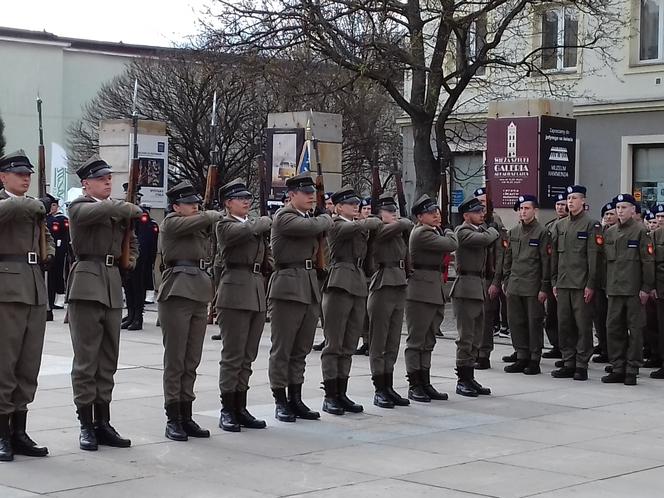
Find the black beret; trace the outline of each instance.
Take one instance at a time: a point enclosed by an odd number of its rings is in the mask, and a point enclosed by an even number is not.
[[[527,202],[531,202],[533,203],[535,208],[539,207],[538,201],[536,196],[530,194],[527,194],[519,196],[514,206],[514,211],[518,211],[519,210],[522,203]]]

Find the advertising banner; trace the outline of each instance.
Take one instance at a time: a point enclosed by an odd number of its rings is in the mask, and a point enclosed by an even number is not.
[[[539,200],[541,208],[555,208],[553,197],[561,193],[565,193],[567,187],[574,184],[575,178],[576,138],[576,120],[574,119],[551,116],[541,116],[540,121],[540,181]]]

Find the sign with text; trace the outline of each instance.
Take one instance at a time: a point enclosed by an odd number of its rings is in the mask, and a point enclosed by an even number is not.
[[[149,205],[154,208],[167,208],[167,202],[166,192],[167,188],[168,160],[168,136],[148,135],[138,133],[139,165],[139,178],[138,185],[140,186],[141,202]],[[130,135],[129,147],[130,161],[132,160],[133,154],[133,132]]]
[[[566,188],[575,182],[576,136],[576,120],[574,119],[551,116],[541,116],[540,121],[540,179],[539,200],[541,208],[555,208],[553,197],[561,193],[566,193]]]

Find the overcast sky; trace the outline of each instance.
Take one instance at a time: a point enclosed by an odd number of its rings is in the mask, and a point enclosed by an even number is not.
[[[20,0],[11,2],[4,0],[0,17],[0,26],[33,30],[45,30],[59,36],[127,43],[166,46],[181,42],[198,30],[197,20],[210,0],[120,0],[106,1],[82,0]]]

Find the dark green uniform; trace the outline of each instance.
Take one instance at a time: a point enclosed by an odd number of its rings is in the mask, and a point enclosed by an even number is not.
[[[488,290],[491,285],[496,285],[499,289],[502,278],[504,255],[505,250],[504,243],[506,239],[506,230],[501,218],[494,213],[493,219],[483,225],[485,229],[492,225],[499,232],[500,236],[493,244],[489,246],[487,254],[487,261],[485,271],[485,284],[487,296],[484,302],[484,315],[483,334],[480,346],[478,350],[478,367],[482,368],[490,366],[489,358],[494,348],[494,325],[498,320],[501,305],[499,296],[492,300],[488,295]]]
[[[664,228],[659,228],[652,233],[655,255],[655,262],[656,266],[655,275],[655,287],[657,294],[657,298],[655,303],[657,316],[657,341],[659,349],[659,358],[664,358]],[[664,379],[664,367],[650,373],[651,378]]]
[[[545,331],[548,339],[553,349],[552,354],[559,350],[558,328],[557,305],[557,300],[551,289],[548,296],[545,305]],[[554,225],[560,220],[565,218],[555,218],[544,225],[550,235],[552,233]],[[551,265],[551,258],[549,258],[549,262]],[[546,352],[544,356],[546,358]]]
[[[595,331],[601,353],[601,355],[608,357],[607,332],[607,324],[608,302],[606,290],[607,281],[607,265],[604,251],[599,251],[597,257],[597,283],[594,298],[594,309],[593,322],[595,327]],[[602,226],[602,236],[604,237],[609,226]]]

